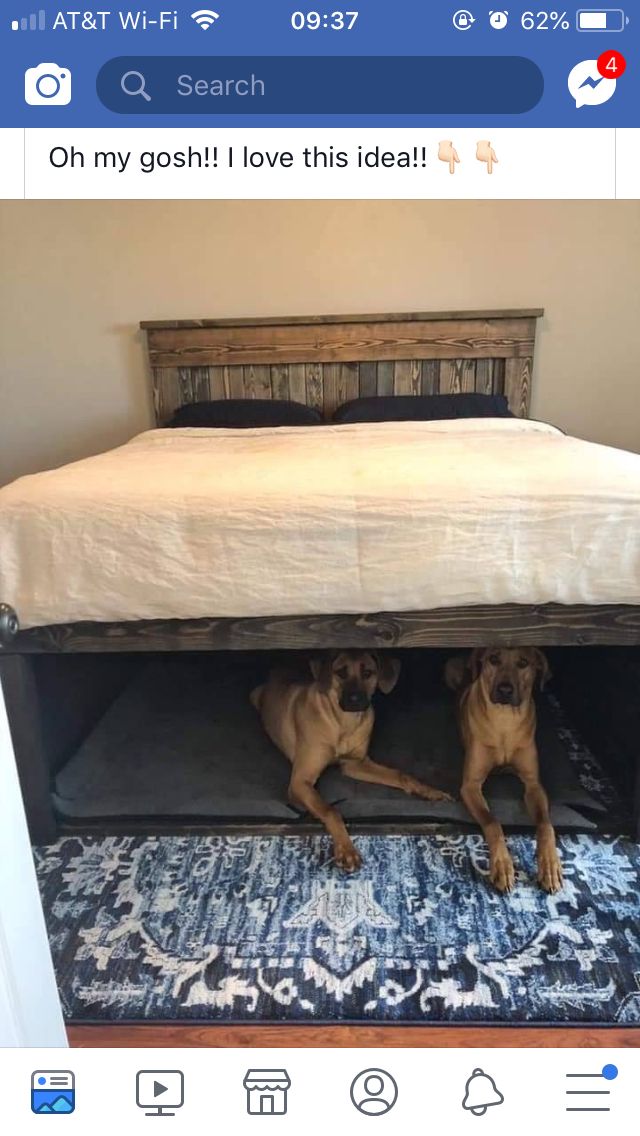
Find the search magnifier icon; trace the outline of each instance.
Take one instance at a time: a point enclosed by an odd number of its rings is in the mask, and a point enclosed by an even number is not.
[[[122,90],[126,95],[133,96],[142,96],[147,102],[151,102],[151,97],[147,92],[145,86],[146,81],[144,75],[138,71],[132,70],[125,73],[121,78],[120,85]]]

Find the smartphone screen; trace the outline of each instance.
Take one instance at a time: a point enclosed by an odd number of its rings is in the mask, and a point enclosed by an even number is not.
[[[370,0],[349,10],[253,0],[220,0],[220,7],[74,9],[16,1],[0,18],[0,1028],[5,1068],[4,1109],[12,1132],[39,1132],[44,1114],[98,1134],[165,1116],[176,1130],[277,1127],[384,1126],[388,1133],[441,1126],[458,1135],[480,1123],[504,1132],[632,1123],[635,1049],[640,1045],[640,806],[637,741],[640,724],[640,341],[640,103],[638,7],[552,9]]]

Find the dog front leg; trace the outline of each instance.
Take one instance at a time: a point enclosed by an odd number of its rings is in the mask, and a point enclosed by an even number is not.
[[[549,893],[557,892],[563,885],[562,869],[557,850],[555,832],[550,820],[548,799],[545,790],[538,780],[525,780],[525,803],[529,813],[536,826],[537,859],[538,869],[538,884]]]
[[[515,882],[515,874],[513,862],[508,851],[502,827],[492,814],[482,791],[483,781],[465,779],[461,791],[461,797],[470,814],[481,827],[489,848],[490,858],[490,877],[493,884],[501,892],[511,892]]]
[[[332,839],[336,864],[347,871],[353,871],[361,867],[361,858],[350,838],[343,820],[339,813],[324,801],[311,778],[294,767],[289,787],[289,798],[291,803],[300,807],[320,821],[324,825]]]
[[[342,772],[347,776],[353,779],[371,783],[384,785],[401,790],[408,794],[417,796],[423,799],[432,801],[439,800],[451,801],[452,797],[448,793],[434,788],[421,782],[415,778],[398,770],[377,763],[366,757],[362,759],[345,759],[340,762]]]

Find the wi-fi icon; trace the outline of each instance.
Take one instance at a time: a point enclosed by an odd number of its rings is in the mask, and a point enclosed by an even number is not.
[[[191,13],[191,18],[204,30],[208,30],[219,18],[219,14],[212,10],[203,9]]]

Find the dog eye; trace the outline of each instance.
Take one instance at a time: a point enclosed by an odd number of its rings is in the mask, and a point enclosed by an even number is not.
[[[520,669],[524,669],[528,667],[529,663],[527,659],[521,658],[517,660],[517,667]]]
[[[363,678],[367,679],[371,677],[374,673],[373,670],[369,669],[363,669],[362,674]]]
[[[500,656],[497,654],[493,654],[489,656],[489,660],[490,664],[494,666],[498,666],[500,662]]]
[[[348,669],[345,665],[334,672],[340,678],[344,680],[348,677]]]

